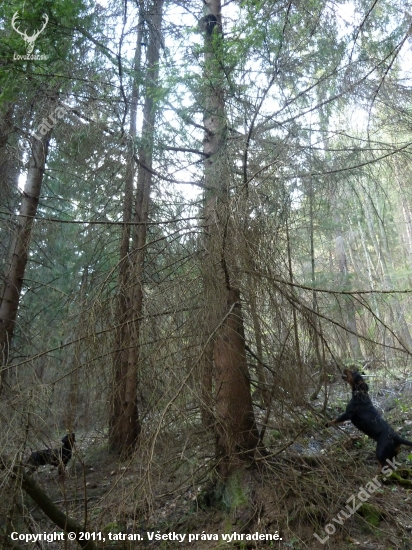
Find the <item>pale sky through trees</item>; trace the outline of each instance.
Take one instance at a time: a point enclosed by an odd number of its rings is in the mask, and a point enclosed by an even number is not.
[[[150,542],[146,532],[199,532],[221,534],[278,531],[289,546],[316,550],[315,535],[336,528],[329,545],[344,550],[349,543],[380,548],[404,548],[412,511],[406,475],[412,459],[405,447],[398,458],[405,468],[369,500],[376,509],[376,524],[366,530],[367,514],[341,525],[331,523],[351,496],[376,472],[375,447],[354,425],[330,426],[345,408],[354,388],[341,377],[346,369],[366,372],[371,400],[405,439],[412,440],[412,72],[411,3],[400,0],[226,0],[101,0],[39,0],[0,2],[0,465],[0,519],[0,548],[11,530],[64,530],[69,523],[56,524],[45,501],[96,534],[113,530],[143,535],[135,550]],[[16,11],[22,28],[34,33],[45,13],[49,22],[34,44],[34,53],[49,55],[46,60],[22,59],[28,44],[10,25]],[[75,432],[77,442],[63,479],[49,461],[61,454],[64,435]]]

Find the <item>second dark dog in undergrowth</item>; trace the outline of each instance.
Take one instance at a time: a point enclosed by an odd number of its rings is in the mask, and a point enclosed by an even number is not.
[[[68,463],[72,456],[72,452],[75,441],[75,434],[71,433],[63,437],[62,441],[63,445],[59,448],[36,451],[31,454],[27,462],[30,471],[33,472],[40,466],[48,464],[53,466],[58,467],[59,474],[61,477],[64,473],[66,464]]]
[[[349,420],[361,431],[377,442],[376,454],[381,470],[387,465],[387,460],[393,461],[399,453],[401,445],[406,445],[412,447],[412,443],[399,435],[383,418],[372,403],[368,393],[368,386],[360,374],[356,371],[352,372],[347,368],[341,377],[349,383],[352,389],[352,398],[348,404],[344,413],[337,418],[329,422],[328,425],[334,425]]]

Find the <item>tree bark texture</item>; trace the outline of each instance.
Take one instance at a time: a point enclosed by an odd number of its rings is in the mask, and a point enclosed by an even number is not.
[[[140,331],[143,314],[145,249],[147,237],[147,225],[149,214],[150,193],[152,180],[152,171],[156,110],[156,102],[154,98],[154,92],[158,85],[158,67],[160,58],[161,30],[164,0],[153,0],[147,11],[150,16],[148,20],[149,34],[144,107],[141,145],[138,150],[138,167],[137,186],[133,219],[136,224],[133,231],[130,253],[126,251],[125,241],[121,252],[127,263],[122,273],[121,288],[121,304],[123,315],[121,344],[119,348],[120,357],[115,375],[115,398],[111,423],[111,447],[121,454],[129,454],[136,447],[141,429],[137,400],[139,362],[140,358]],[[136,105],[137,93],[132,104]],[[138,48],[142,41],[140,37],[138,41]],[[128,198],[131,190],[128,185]],[[134,138],[137,131],[134,127]],[[133,154],[132,161],[136,160]]]
[[[16,320],[24,277],[28,260],[29,249],[32,229],[38,206],[40,193],[44,174],[51,131],[50,131],[40,140],[33,138],[31,146],[31,155],[26,182],[24,188],[14,236],[11,243],[8,262],[5,273],[0,305],[0,349],[2,369],[1,378],[2,386],[5,382],[8,370],[7,366],[10,350],[15,328]]]
[[[112,407],[109,425],[109,445],[111,450],[121,454],[132,448],[136,444],[140,429],[137,405],[131,407],[125,400],[125,388],[130,367],[129,362],[129,354],[131,339],[131,315],[132,311],[130,289],[130,249],[131,227],[133,204],[133,186],[136,172],[135,161],[135,141],[137,133],[136,121],[139,90],[137,76],[141,66],[141,45],[143,33],[143,21],[142,14],[140,14],[137,34],[134,65],[134,74],[130,104],[130,122],[127,149],[125,180],[125,190],[123,206],[123,225],[120,249],[117,314],[119,326],[116,336],[116,346],[114,358],[114,368],[112,397]]]
[[[226,319],[216,339],[214,353],[216,393],[216,431],[217,453],[220,460],[220,470],[225,478],[238,460],[244,458],[246,452],[253,450],[257,447],[259,435],[256,427],[250,389],[250,382],[245,351],[245,342],[243,320],[239,293],[238,289],[233,289],[228,292]]]
[[[227,161],[225,148],[227,128],[224,97],[223,38],[220,0],[206,0],[205,5],[207,12],[200,25],[205,38],[204,109],[204,122],[205,132],[203,146],[206,159],[204,165],[206,194],[205,199],[205,242],[206,254],[204,259],[206,318],[208,332],[220,324],[215,340],[211,342],[213,353],[206,351],[205,358],[213,359],[214,365],[204,361],[203,368],[204,395],[210,390],[210,372],[214,375],[214,388],[215,422],[216,452],[219,459],[219,471],[223,478],[227,477],[238,462],[258,446],[258,435],[255,422],[246,357],[244,327],[236,269],[227,250],[235,246],[230,214],[229,172],[226,168]]]

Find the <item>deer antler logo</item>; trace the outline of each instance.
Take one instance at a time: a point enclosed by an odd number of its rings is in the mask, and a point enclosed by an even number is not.
[[[27,54],[31,54],[33,52],[34,46],[35,41],[39,35],[43,32],[47,24],[49,19],[47,14],[43,14],[42,19],[45,22],[40,30],[34,32],[32,36],[28,36],[26,31],[22,32],[14,25],[18,17],[18,11],[13,15],[12,22],[12,26],[14,30],[22,36],[27,46]]]

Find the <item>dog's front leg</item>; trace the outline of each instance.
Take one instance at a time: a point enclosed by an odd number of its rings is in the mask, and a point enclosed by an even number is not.
[[[325,425],[325,427],[333,426],[334,425],[344,422],[348,420],[351,420],[351,415],[346,410],[344,413],[335,419],[327,422]]]

